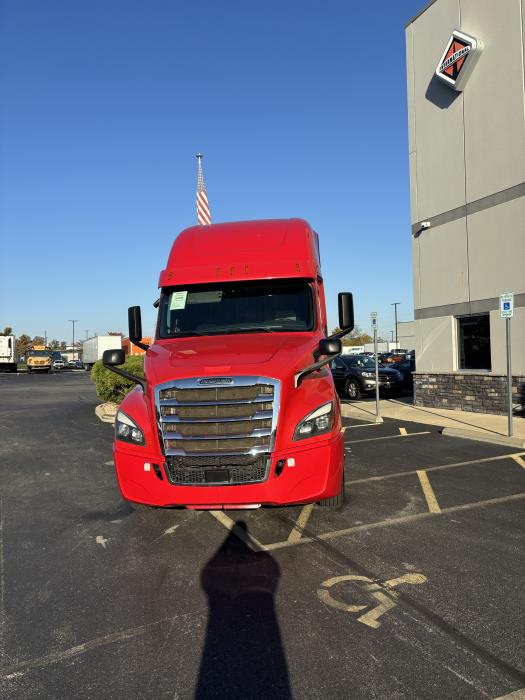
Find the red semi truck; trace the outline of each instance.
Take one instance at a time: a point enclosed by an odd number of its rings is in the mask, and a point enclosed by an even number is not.
[[[143,380],[118,368],[124,361],[123,350],[106,350],[103,365],[139,384],[123,401],[116,416],[114,458],[119,485],[124,499],[150,505],[213,509],[314,502],[335,507],[342,505],[344,489],[343,465],[344,453],[339,402],[328,365],[341,351],[340,337],[354,328],[352,294],[339,293],[339,334],[328,337],[323,281],[321,274],[318,236],[303,219],[223,223],[186,229],[175,239],[166,268],[160,273],[157,330],[152,346],[142,343],[140,306],[128,310],[130,340],[146,350]]]

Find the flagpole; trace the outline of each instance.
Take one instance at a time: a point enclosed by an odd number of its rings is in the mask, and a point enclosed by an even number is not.
[[[203,225],[207,225],[211,223],[211,217],[204,180],[203,176],[202,165],[203,154],[200,152],[195,155],[198,161],[197,188],[197,194],[196,198],[197,208],[197,216],[198,224]]]

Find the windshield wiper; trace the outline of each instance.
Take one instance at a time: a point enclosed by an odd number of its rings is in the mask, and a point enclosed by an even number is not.
[[[169,339],[174,339],[182,337],[202,336],[207,334],[204,333],[199,331],[188,331],[186,332],[178,332],[173,334],[169,336]]]
[[[220,329],[220,331],[214,331],[214,333],[227,334],[250,333],[256,333],[263,332],[270,333],[274,331],[266,327],[243,327],[241,328],[228,328]]]

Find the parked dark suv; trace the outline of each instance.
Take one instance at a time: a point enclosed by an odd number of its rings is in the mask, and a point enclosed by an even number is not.
[[[341,394],[347,398],[355,400],[360,398],[361,394],[367,394],[375,392],[375,361],[370,357],[363,355],[342,355],[331,362],[330,366],[336,388]],[[398,391],[402,380],[402,374],[397,370],[379,366],[378,370],[380,391],[388,390],[393,391]]]
[[[405,390],[411,392],[413,391],[413,373],[417,367],[414,359],[409,359],[405,358],[404,360],[393,363],[390,367],[400,372],[402,380],[399,388],[404,391]]]

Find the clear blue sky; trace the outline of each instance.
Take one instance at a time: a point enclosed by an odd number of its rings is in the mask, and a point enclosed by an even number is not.
[[[410,320],[413,316],[409,200],[404,25],[424,4],[424,0],[360,2],[345,0],[203,0],[199,3],[173,0],[3,1],[0,7],[0,225],[1,235],[0,326],[13,325],[15,333],[42,334],[61,340],[71,339],[71,319],[78,319],[77,336],[127,329],[127,306],[142,304],[144,332],[153,332],[159,270],[164,267],[171,243],[180,230],[195,223],[196,151],[204,152],[204,173],[213,221],[300,216],[308,220],[319,232],[331,327],[336,324],[336,292],[354,291],[358,324],[369,329],[369,313],[377,310],[383,335],[393,328],[393,301],[400,301],[399,320]]]

